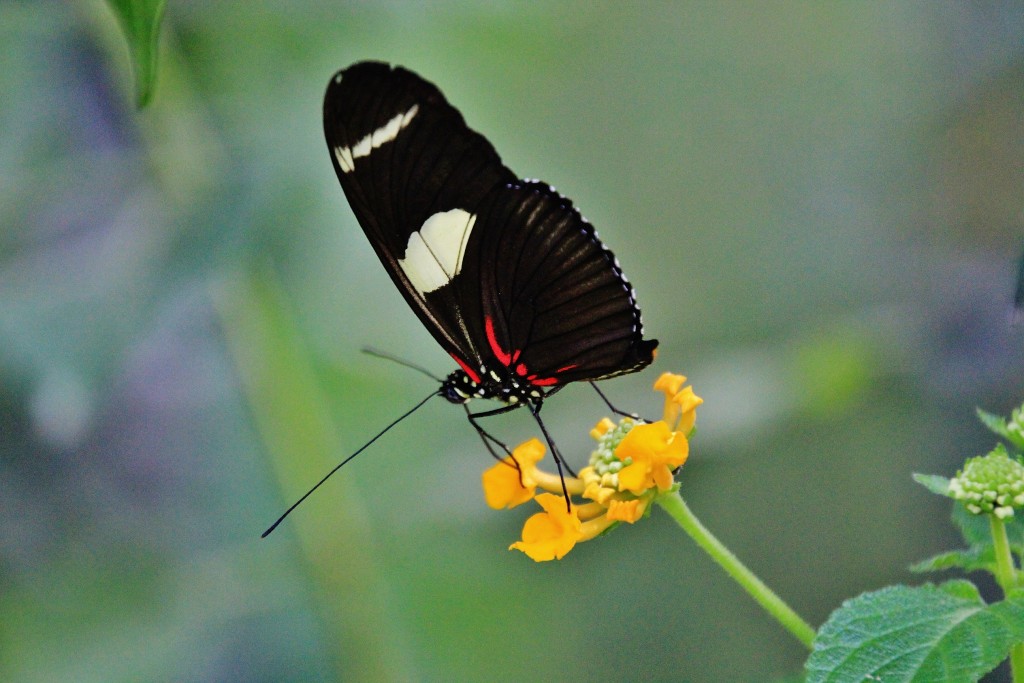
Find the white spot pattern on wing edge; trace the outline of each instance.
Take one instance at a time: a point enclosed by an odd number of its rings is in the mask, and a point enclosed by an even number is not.
[[[339,165],[343,172],[348,173],[355,169],[355,159],[368,156],[372,151],[395,139],[401,130],[408,126],[418,111],[418,105],[413,105],[407,112],[396,115],[383,126],[365,136],[351,147],[340,146],[335,148],[334,152]]]

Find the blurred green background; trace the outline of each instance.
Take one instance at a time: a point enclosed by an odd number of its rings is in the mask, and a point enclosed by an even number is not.
[[[1024,400],[1024,328],[1009,324],[1018,261],[1024,246],[1024,10],[1018,2],[798,3],[306,3],[169,1],[162,34],[159,79],[153,105],[136,112],[126,44],[105,4],[6,1],[0,12],[0,681],[544,681],[577,680],[768,681],[798,674],[805,653],[657,510],[648,521],[578,547],[562,562],[538,564],[507,550],[529,511],[492,512],[483,503],[478,476],[491,462],[459,410],[432,402],[354,461],[265,541],[258,534],[328,469],[435,387],[429,379],[358,352],[369,343],[447,374],[452,364],[406,307],[357,226],[331,169],[321,130],[321,95],[333,71],[367,57],[401,63],[435,82],[521,177],[541,177],[575,200],[624,264],[661,351],[653,369],[602,386],[616,404],[650,414],[660,409],[650,384],[661,370],[683,372],[706,400],[681,486],[693,509],[751,568],[816,626],[846,597],[893,582],[921,582],[905,566],[955,544],[946,503],[911,482],[911,471],[952,474],[963,457],[984,453],[995,441],[972,416],[976,405],[1001,414]],[[569,387],[544,408],[561,448],[578,467],[589,454],[588,428],[606,412],[592,390]],[[488,425],[511,443],[536,435],[528,416],[510,415]]]

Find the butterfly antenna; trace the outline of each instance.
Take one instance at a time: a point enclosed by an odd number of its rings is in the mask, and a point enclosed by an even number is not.
[[[371,347],[365,347],[360,350],[369,355],[382,359],[391,361],[403,366],[417,371],[433,379],[438,382],[444,381],[423,367],[409,361],[402,359],[390,354]]]
[[[278,527],[281,522],[296,508],[343,466],[353,459],[371,445],[388,431],[421,407],[428,401],[441,393],[436,390],[387,426],[356,451],[347,457],[331,470],[318,482],[293,504],[265,531],[261,534],[261,538],[265,538]]]

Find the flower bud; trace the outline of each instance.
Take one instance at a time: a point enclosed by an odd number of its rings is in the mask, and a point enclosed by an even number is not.
[[[1002,519],[1013,516],[1015,508],[1024,506],[1024,465],[1015,459],[1010,458],[1004,446],[1000,444],[990,454],[969,459],[962,470],[949,483],[948,492],[951,497],[964,503],[967,510],[974,514],[993,514]]]

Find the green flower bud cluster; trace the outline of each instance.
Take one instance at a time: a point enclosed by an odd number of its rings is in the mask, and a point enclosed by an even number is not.
[[[1014,508],[1024,506],[1024,465],[1015,459],[1010,458],[1004,446],[1001,444],[989,454],[969,459],[962,470],[949,483],[948,492],[951,497],[964,503],[967,510],[974,514],[993,514],[1002,519],[1014,516]]]
[[[630,418],[623,418],[614,428],[610,429],[599,438],[597,448],[591,453],[589,464],[594,469],[595,473],[602,476],[606,474],[616,474],[625,466],[632,463],[632,459],[628,458],[624,461],[618,459],[615,455],[615,450],[624,437],[635,425],[640,423]]]

